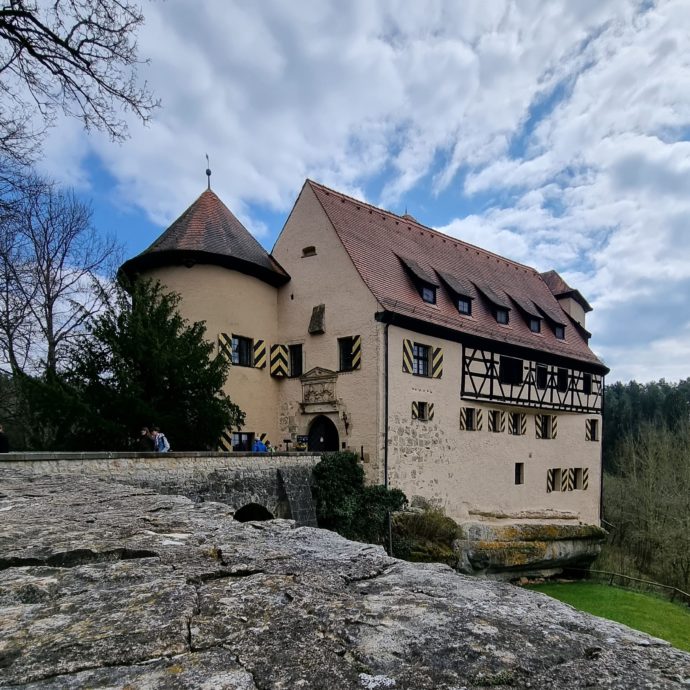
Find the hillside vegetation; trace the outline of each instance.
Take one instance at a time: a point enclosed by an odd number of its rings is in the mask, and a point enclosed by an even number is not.
[[[595,567],[645,577],[689,591],[690,582],[690,378],[675,384],[669,384],[662,380],[643,385],[632,382],[625,384],[617,383],[606,388],[604,415],[604,516],[610,533],[609,542]]]

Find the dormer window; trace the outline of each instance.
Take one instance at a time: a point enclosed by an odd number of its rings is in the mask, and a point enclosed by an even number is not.
[[[461,277],[438,271],[437,273],[448,289],[449,295],[456,305],[459,313],[470,317],[472,313],[472,302],[475,289],[470,283]]]
[[[554,332],[556,339],[563,340],[565,339],[565,326],[561,325],[556,325],[554,328]]]
[[[540,333],[541,329],[541,319],[533,317],[529,319],[529,324],[531,332],[536,333]]]
[[[476,288],[480,291],[495,317],[498,324],[504,325],[508,325],[511,308],[508,296],[500,290],[496,291],[485,284],[475,284]]]
[[[413,259],[396,255],[401,262],[412,281],[418,293],[424,302],[430,304],[436,304],[436,293],[438,284],[432,273],[426,270],[418,263]]]
[[[431,304],[436,304],[436,288],[429,285],[421,285],[421,296],[424,302]]]

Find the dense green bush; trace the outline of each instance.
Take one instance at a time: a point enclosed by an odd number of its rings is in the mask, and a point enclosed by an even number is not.
[[[381,485],[371,486],[364,486],[364,471],[356,454],[347,452],[338,452],[324,455],[313,471],[313,495],[315,500],[318,523],[320,527],[335,531],[349,539],[368,543],[385,544],[387,540],[387,514],[400,510],[406,505],[407,500],[403,492],[397,489],[387,489]]]

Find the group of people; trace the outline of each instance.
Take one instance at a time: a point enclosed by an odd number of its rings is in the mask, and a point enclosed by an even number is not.
[[[141,427],[139,445],[142,452],[169,452],[171,448],[169,443],[166,437],[157,426],[153,426],[150,430],[148,427]]]

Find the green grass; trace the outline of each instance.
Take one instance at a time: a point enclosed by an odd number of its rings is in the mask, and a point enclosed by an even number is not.
[[[657,597],[603,584],[587,583],[545,583],[528,587],[539,591],[571,605],[580,610],[621,623],[667,641],[679,649],[690,651],[690,609]]]

